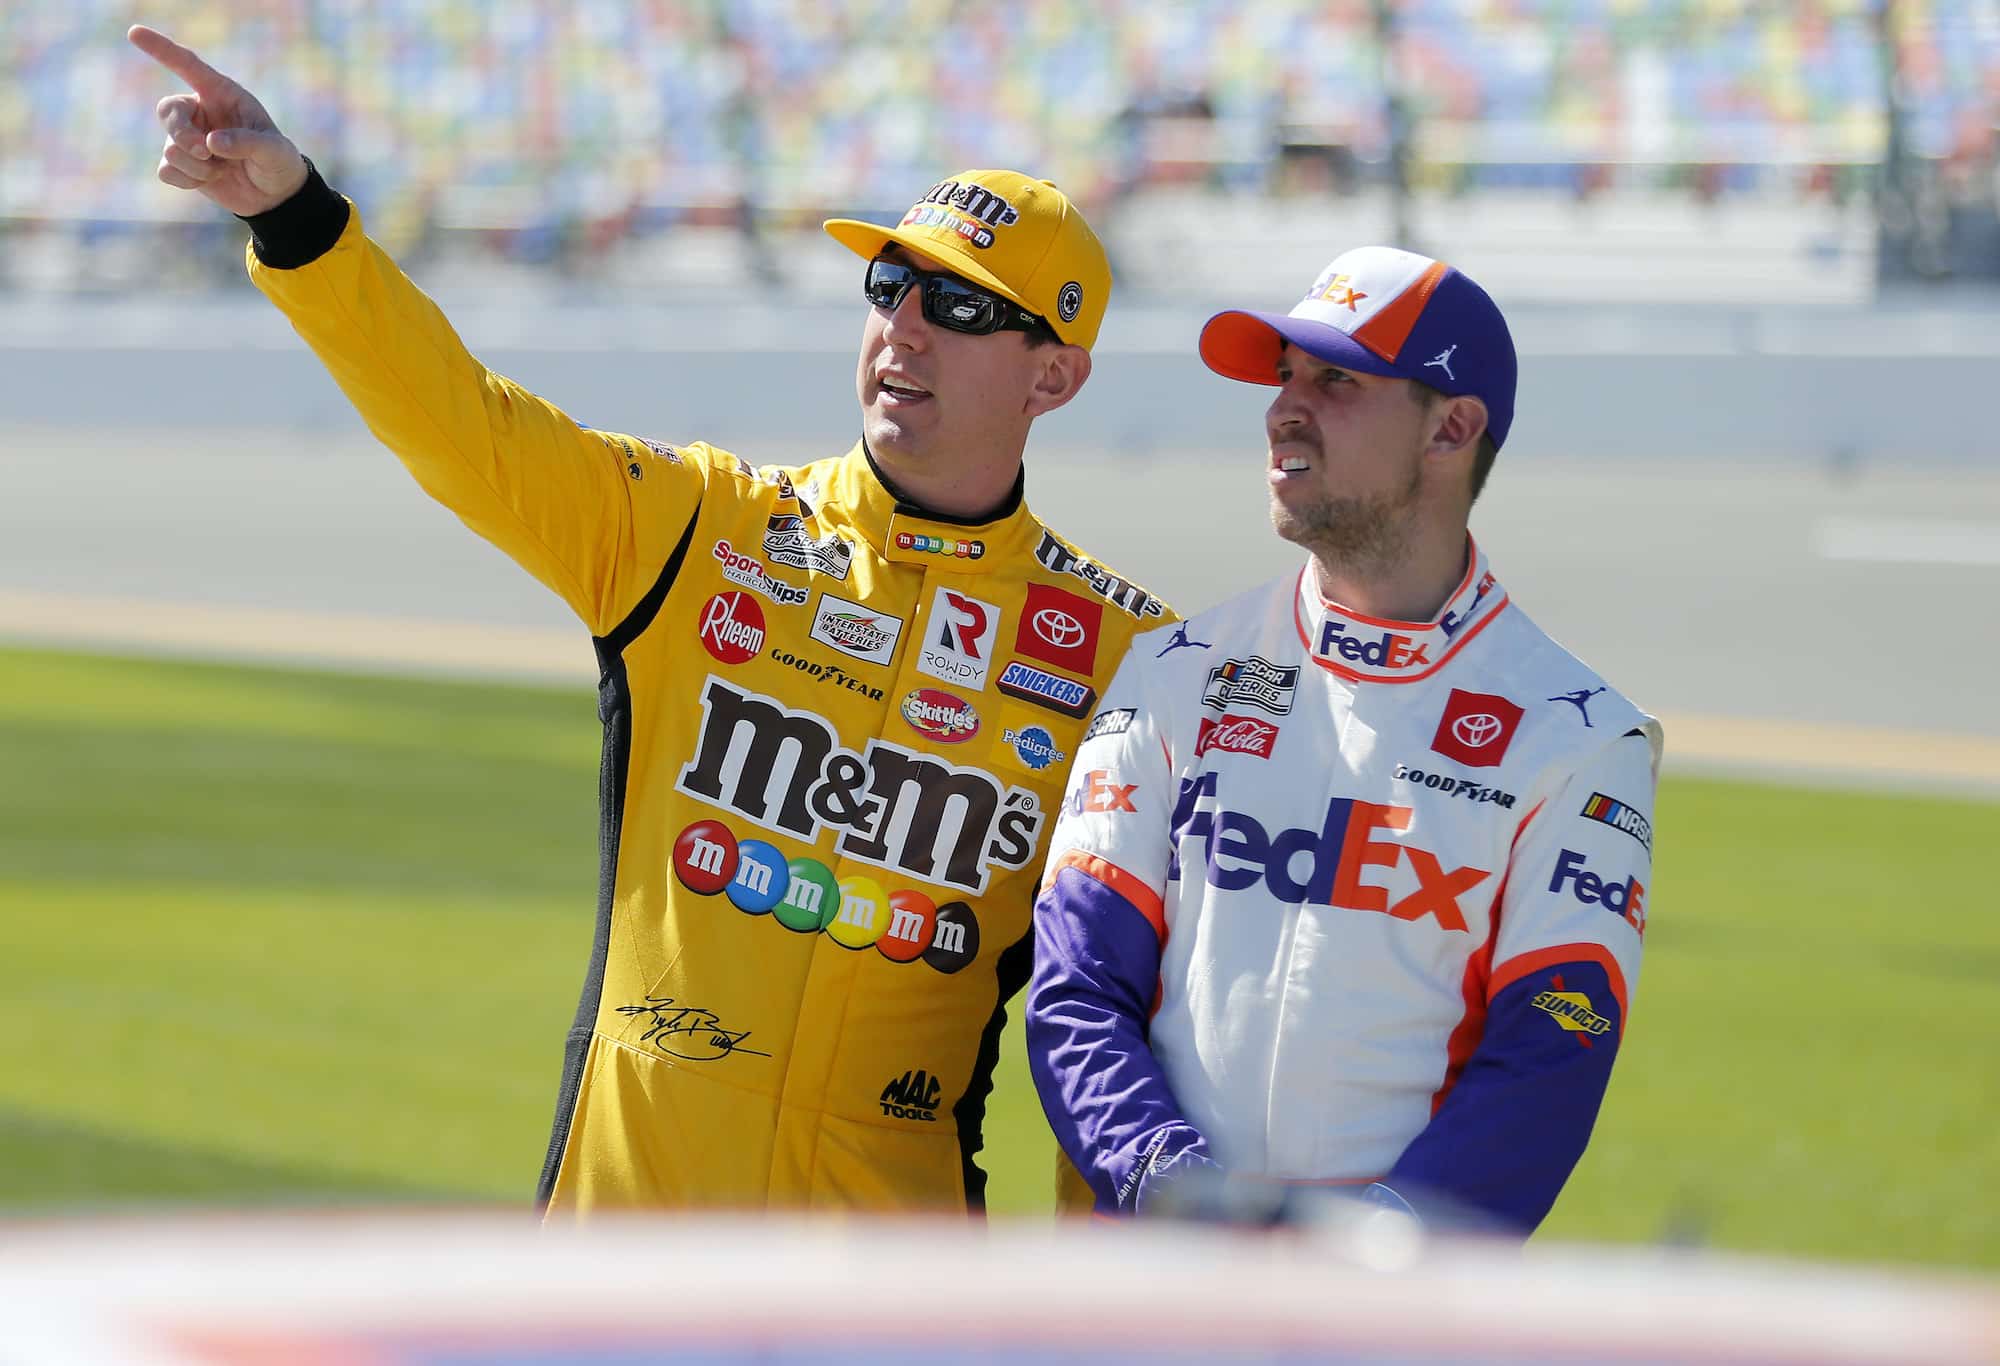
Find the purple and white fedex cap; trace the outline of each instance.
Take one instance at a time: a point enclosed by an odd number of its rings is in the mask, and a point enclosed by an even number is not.
[[[1510,332],[1498,307],[1475,281],[1442,261],[1387,246],[1365,246],[1342,253],[1320,273],[1303,299],[1286,314],[1241,310],[1219,312],[1204,325],[1199,344],[1202,360],[1220,375],[1251,383],[1277,385],[1276,368],[1285,340],[1331,364],[1363,373],[1410,378],[1450,395],[1473,395],[1486,403],[1487,429],[1497,448],[1504,443],[1514,410],[1517,363]]]

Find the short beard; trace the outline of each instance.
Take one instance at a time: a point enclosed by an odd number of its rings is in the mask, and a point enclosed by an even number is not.
[[[1379,576],[1399,566],[1406,558],[1422,476],[1421,467],[1412,470],[1410,481],[1401,491],[1365,496],[1329,496],[1293,511],[1273,497],[1270,513],[1277,535],[1306,549],[1330,569],[1365,577]]]

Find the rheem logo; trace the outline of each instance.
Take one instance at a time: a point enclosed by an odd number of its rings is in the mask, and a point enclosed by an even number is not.
[[[765,637],[765,622],[761,608],[753,597],[741,590],[713,595],[702,609],[698,633],[703,645],[711,655],[726,664],[734,665],[746,662],[761,651]]]

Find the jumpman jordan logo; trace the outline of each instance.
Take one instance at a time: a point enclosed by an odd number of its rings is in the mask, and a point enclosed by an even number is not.
[[[1432,359],[1424,363],[1424,368],[1436,367],[1443,369],[1449,380],[1455,384],[1455,375],[1450,366],[1450,358],[1457,348],[1458,344],[1453,344]]]
[[[1181,623],[1175,630],[1168,643],[1156,654],[1156,658],[1161,658],[1167,653],[1179,648],[1211,648],[1212,642],[1191,641],[1187,633],[1188,629],[1186,623]]]
[[[1552,702],[1567,702],[1577,707],[1587,728],[1594,728],[1588,712],[1588,703],[1591,698],[1607,690],[1603,685],[1593,689],[1579,689],[1568,693],[1550,697],[1544,700]]]

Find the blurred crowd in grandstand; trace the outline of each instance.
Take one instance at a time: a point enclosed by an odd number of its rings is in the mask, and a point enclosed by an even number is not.
[[[836,212],[893,215],[939,173],[977,163],[1037,168],[1101,216],[1162,185],[1252,196],[1502,188],[1576,197],[1673,186],[1707,199],[1750,194],[1843,197],[1880,190],[1898,153],[1906,203],[1993,205],[2000,119],[2000,0],[743,0],[7,0],[0,8],[0,285],[10,247],[50,233],[74,244],[82,284],[93,244],[177,232],[220,248],[229,230],[192,199],[156,186],[154,104],[171,82],[121,40],[135,20],[161,26],[264,95],[280,123],[368,213],[375,232],[405,255],[469,241],[513,260],[572,264],[613,242],[693,223],[775,232]]]

